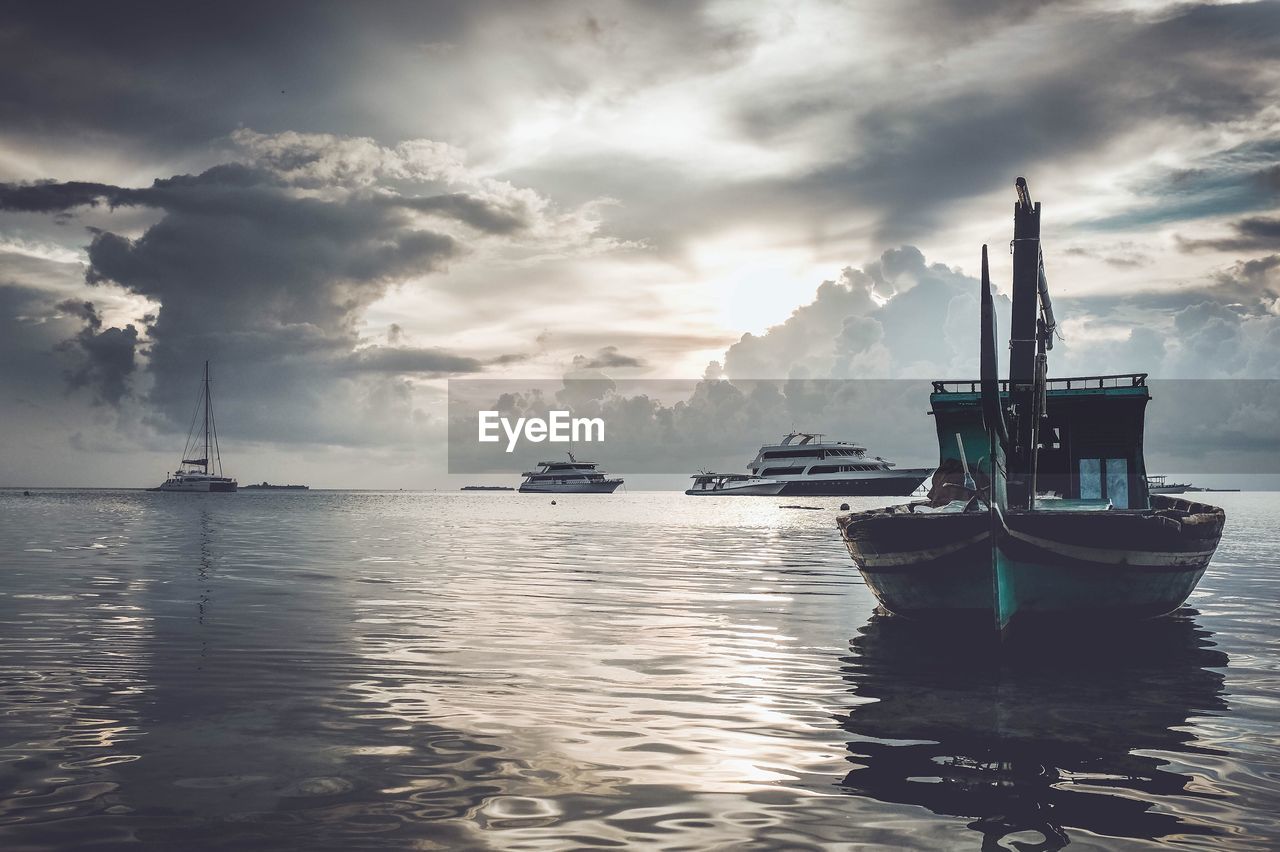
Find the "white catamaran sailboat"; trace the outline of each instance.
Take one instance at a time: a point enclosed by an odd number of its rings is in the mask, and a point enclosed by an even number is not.
[[[166,481],[151,491],[209,493],[214,492],[236,492],[238,487],[235,479],[223,475],[214,418],[211,405],[209,364],[206,360],[201,391],[183,453],[179,469],[170,475]],[[204,426],[197,433],[197,425],[201,421]]]

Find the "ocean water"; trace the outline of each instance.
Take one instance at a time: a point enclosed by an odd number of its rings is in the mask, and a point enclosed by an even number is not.
[[[844,849],[1263,849],[1280,847],[1280,593],[1280,494],[1211,494],[1229,513],[1221,549],[1197,592],[1178,615],[1113,634],[1083,622],[1031,647],[998,649],[985,640],[879,616],[835,530],[836,499],[757,498],[701,499],[657,492],[549,497],[508,493],[249,493],[197,496],[121,491],[0,491],[0,849]]]

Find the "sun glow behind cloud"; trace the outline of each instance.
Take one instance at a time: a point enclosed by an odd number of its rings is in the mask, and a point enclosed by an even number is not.
[[[724,327],[742,332],[762,333],[770,326],[778,323],[797,307],[810,301],[817,284],[825,278],[834,278],[839,272],[817,258],[812,248],[770,245],[771,236],[766,233],[744,231],[717,235],[691,245],[690,254],[694,275],[692,286],[710,305],[716,322]]]

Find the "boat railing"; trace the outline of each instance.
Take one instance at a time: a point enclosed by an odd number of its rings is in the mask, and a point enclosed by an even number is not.
[[[1073,390],[1142,387],[1146,385],[1148,373],[1129,373],[1075,377],[1051,378],[1046,380],[1047,390]],[[981,388],[980,379],[972,380],[936,380],[932,383],[933,393],[979,393]],[[1009,385],[1008,379],[999,381],[1000,393],[1008,393]]]

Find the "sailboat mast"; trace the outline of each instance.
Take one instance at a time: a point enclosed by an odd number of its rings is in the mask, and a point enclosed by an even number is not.
[[[209,363],[206,359],[204,367],[204,451],[203,459],[204,463],[204,471],[207,476],[209,471]]]

